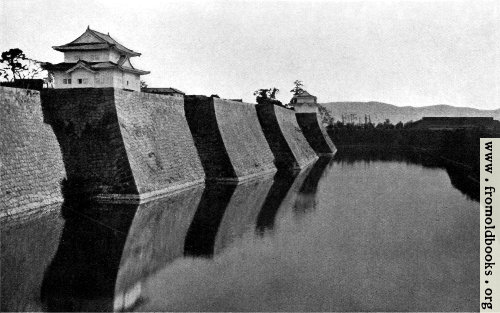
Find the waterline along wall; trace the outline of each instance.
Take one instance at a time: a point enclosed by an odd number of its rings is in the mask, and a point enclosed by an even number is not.
[[[259,124],[255,105],[251,104],[201,96],[186,96],[184,101],[186,117],[208,180],[231,181],[240,181],[260,175],[275,172],[274,157]]]
[[[184,116],[184,109],[182,99],[161,95],[133,92],[110,88],[87,88],[85,89],[59,89],[47,90],[42,93],[42,103],[47,121],[52,125],[61,147],[68,177],[68,186],[76,192],[85,192],[103,199],[145,199],[194,184],[202,182],[205,176]]]
[[[297,122],[294,111],[278,106],[270,104],[257,104],[256,107],[260,124],[269,145],[275,157],[275,165],[280,170],[300,170],[306,168],[311,162],[315,161],[318,157],[307,141],[302,131]]]
[[[59,146],[50,126],[44,123],[40,102],[40,95],[37,91],[4,87],[0,87],[0,206],[0,218],[3,223],[11,219],[19,219],[37,211],[41,208],[47,210],[54,206],[59,208],[63,200],[60,185],[65,176],[65,172]]]

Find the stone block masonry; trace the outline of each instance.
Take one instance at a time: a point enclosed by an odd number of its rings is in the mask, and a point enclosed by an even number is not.
[[[274,157],[262,131],[260,127],[255,106],[251,104],[201,96],[186,96],[185,101],[185,109],[186,117],[208,180],[229,181],[240,181],[264,174],[276,172],[274,164]]]
[[[187,187],[204,181],[205,177],[204,171],[185,117],[183,98],[154,94],[115,90],[115,101],[121,132],[137,188],[140,194],[146,197],[172,190]]]
[[[300,170],[305,168],[319,157],[316,154],[309,144],[296,120],[294,111],[285,108],[270,104],[258,104],[256,107],[260,124],[262,128],[267,141],[274,155],[276,167],[280,170]]]
[[[42,103],[47,121],[52,125],[61,147],[68,177],[68,189],[77,193],[86,193],[98,198],[113,200],[130,199],[146,199],[204,181],[204,173],[185,119],[182,99],[167,96],[125,91],[111,88],[63,89],[47,90],[42,93]]]
[[[0,206],[0,219],[3,224],[10,219],[17,219],[35,212],[53,207],[57,203],[62,203],[61,181],[66,176],[59,146],[50,126],[44,123],[40,101],[40,92],[32,90],[0,87]]]
[[[333,155],[337,150],[323,126],[322,126],[317,113],[296,113],[296,118],[298,123],[302,130],[305,137],[311,146],[318,155],[322,156]]]

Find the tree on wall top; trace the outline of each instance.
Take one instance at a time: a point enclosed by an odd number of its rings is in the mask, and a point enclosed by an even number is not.
[[[2,52],[0,60],[0,77],[7,81],[11,81],[23,79],[34,79],[38,75],[44,71],[42,67],[42,62],[28,58],[20,48],[14,48],[7,51]]]
[[[265,89],[259,89],[254,92],[255,97],[256,95],[256,100],[258,104],[268,104],[283,105],[280,101],[275,98],[277,93],[279,92],[279,89],[278,89],[274,87],[273,88]]]
[[[289,92],[293,92],[294,95],[299,95],[304,92],[303,86],[304,86],[302,81],[298,80],[294,81],[294,88]]]

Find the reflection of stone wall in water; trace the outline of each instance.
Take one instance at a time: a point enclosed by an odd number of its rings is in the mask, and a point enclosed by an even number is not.
[[[132,92],[109,88],[95,89],[84,89],[48,90],[42,94],[43,106],[49,122],[53,127],[62,149],[70,186],[74,186],[80,193],[84,185],[89,193],[115,197],[145,198],[200,182],[205,178],[185,119],[182,99],[166,96]]]
[[[319,160],[317,161],[298,173],[279,173],[275,176],[273,184],[267,195],[257,218],[256,231],[262,234],[267,231],[272,231],[277,220],[282,219],[278,215],[282,216],[287,213],[287,209],[293,208],[298,200],[299,192],[304,186],[307,179],[310,175],[311,171]]]
[[[122,255],[115,288],[115,293],[118,297],[139,281],[147,277],[152,273],[177,258],[184,256],[184,246],[186,234],[202,197],[203,187],[195,187],[166,197],[148,202],[140,205],[137,211],[127,236],[127,240]]]
[[[298,169],[303,169],[312,162],[317,159],[317,155],[311,147],[304,136],[297,122],[294,111],[274,105],[264,104],[256,106],[260,124],[269,145],[274,155],[276,167],[281,170]]]
[[[42,207],[58,202],[62,202],[61,183],[65,176],[65,172],[58,143],[49,125],[44,123],[41,109],[39,92],[30,90],[0,87],[0,178],[0,217],[4,222],[9,219],[17,219],[24,215],[32,213]]]
[[[267,195],[273,182],[272,177],[264,180],[257,180],[244,183],[237,186],[226,209],[218,230],[214,245],[214,254],[218,254],[224,249],[231,245],[231,243],[247,233],[254,234],[256,227],[257,219],[258,215],[261,210],[265,200],[265,195]]]
[[[274,158],[262,130],[259,126],[255,105],[216,98],[209,98],[201,96],[186,96],[185,101],[186,117],[207,176],[208,180],[241,180],[267,173],[275,172]]]
[[[64,226],[57,251],[49,266],[45,270],[44,277],[40,292],[44,307],[49,311],[113,311],[113,305],[114,289],[121,257],[127,234],[136,211],[138,204],[104,204],[79,202],[75,203],[65,202],[63,206]]]
[[[53,204],[48,213],[23,222],[9,225],[2,224],[1,237],[1,254],[0,258],[1,270],[1,302],[0,311],[4,312],[13,311],[42,311],[43,307],[40,297],[40,291],[45,271],[55,254],[63,226],[63,219],[58,211],[62,204]]]
[[[190,257],[209,257],[213,255],[214,251],[214,244],[218,230],[226,209],[236,188],[236,184],[216,183],[208,183],[205,187],[198,207],[189,227],[184,246],[184,255]]]

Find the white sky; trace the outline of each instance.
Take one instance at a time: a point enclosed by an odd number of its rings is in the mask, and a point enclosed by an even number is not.
[[[217,94],[224,98],[240,98],[254,103],[253,90],[275,86],[281,90],[277,97],[284,102],[289,102],[294,79],[303,80],[306,88],[322,102],[339,101],[380,101],[402,106],[407,105],[418,106],[438,104],[494,109],[500,108],[500,1],[265,1],[215,1],[195,2],[135,1],[1,0],[0,5],[0,51],[20,47],[31,58],[56,63],[64,61],[62,53],[53,50],[51,46],[68,43],[84,32],[87,26],[110,35],[129,48],[142,53],[141,57],[132,58],[132,63],[138,68],[152,71],[144,78],[151,87],[176,87],[190,94]]]

